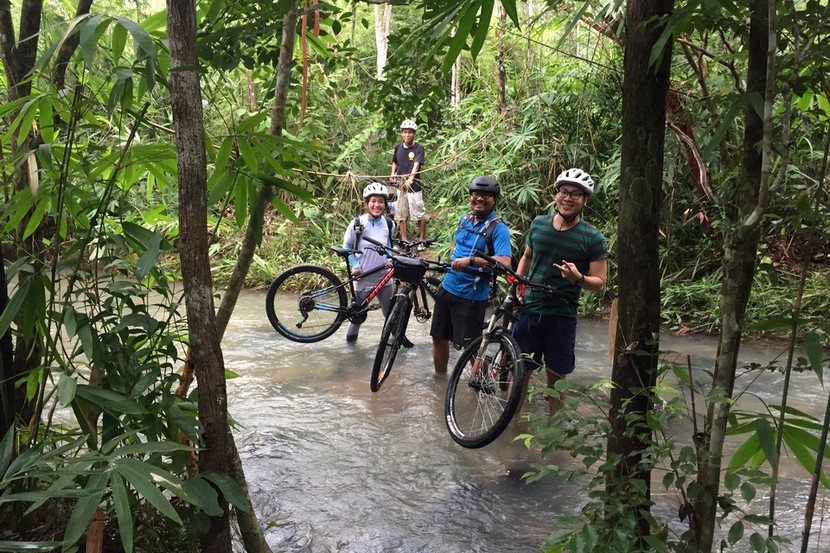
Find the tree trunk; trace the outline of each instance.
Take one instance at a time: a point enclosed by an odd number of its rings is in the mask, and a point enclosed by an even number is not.
[[[387,62],[388,50],[388,36],[390,31],[391,25],[392,8],[391,4],[374,4],[375,24],[375,35],[377,55],[376,61],[377,67],[377,78],[382,79],[384,75],[384,70]]]
[[[498,21],[498,25],[496,30],[497,38],[497,72],[498,94],[498,103],[500,112],[504,113],[506,109],[506,69],[505,65],[506,55],[506,48],[504,36],[506,25],[506,11],[499,2],[496,6]]]
[[[229,475],[228,444],[227,399],[224,366],[214,310],[212,281],[208,255],[207,192],[206,156],[204,138],[204,126],[196,48],[195,5],[194,0],[169,0],[168,5],[168,23],[170,59],[171,104],[175,128],[179,187],[180,251],[191,352],[199,386],[199,417],[203,432],[203,442],[199,455],[199,471]],[[201,542],[203,552],[225,553],[231,551],[231,540],[227,501],[219,491],[219,502],[224,514],[219,517],[211,517],[209,530]]]
[[[762,177],[764,156],[760,147],[765,137],[764,121],[753,102],[748,102],[745,114],[745,130],[742,174],[729,213],[737,223],[726,237],[723,264],[723,280],[720,293],[721,332],[713,380],[713,390],[721,390],[725,398],[732,398],[736,368],[746,310],[755,271],[761,216],[766,207],[765,181]],[[703,442],[699,451],[697,487],[698,491],[691,521],[698,551],[708,553],[712,548],[717,510],[722,458],[729,407],[729,401],[717,401],[709,405],[705,429],[708,439]],[[769,0],[754,0],[751,4],[746,97],[766,98],[767,54],[770,39],[768,25]]]
[[[649,62],[652,50],[665,28],[659,21],[672,11],[673,0],[631,0],[627,6],[623,94],[618,253],[618,280],[619,298],[612,378],[615,385],[611,395],[611,434],[608,441],[608,457],[616,462],[614,471],[606,476],[606,488],[612,498],[616,492],[630,491],[632,479],[641,480],[646,492],[628,507],[636,513],[650,508],[650,461],[642,455],[651,442],[651,432],[645,421],[652,404],[651,388],[655,383],[659,346],[660,313],[659,216],[662,199],[662,183],[665,130],[665,109],[670,73],[671,49],[666,47],[655,70]],[[638,520],[639,534],[642,539],[649,534],[649,522],[642,516]],[[641,424],[641,428],[631,432],[632,426]]]

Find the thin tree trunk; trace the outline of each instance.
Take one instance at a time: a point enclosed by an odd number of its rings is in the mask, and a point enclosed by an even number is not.
[[[733,212],[736,224],[726,237],[723,266],[723,280],[720,293],[721,331],[713,380],[713,390],[720,390],[727,400],[733,396],[736,369],[746,311],[755,270],[761,218],[766,208],[766,185],[768,177],[768,165],[764,161],[765,156],[759,145],[769,141],[762,114],[758,113],[752,102],[746,107],[743,165],[741,179],[736,189]],[[723,449],[730,405],[728,401],[719,401],[709,404],[705,432],[708,437],[701,445],[699,453],[697,486],[698,492],[691,521],[698,551],[709,553],[712,549],[716,520]],[[767,53],[770,42],[769,29],[769,0],[755,0],[751,3],[747,81],[747,96],[764,98],[767,103]]]
[[[390,31],[391,25],[392,8],[391,4],[374,4],[375,26],[375,35],[377,55],[376,59],[377,73],[377,78],[382,79],[384,75],[384,70],[387,62],[388,50],[388,36]]]
[[[498,24],[496,31],[497,37],[497,72],[498,94],[498,100],[499,110],[503,113],[506,109],[506,68],[505,64],[506,56],[506,47],[504,37],[506,22],[506,11],[499,2],[496,5]]]
[[[229,475],[227,395],[223,360],[213,301],[213,290],[208,253],[207,199],[206,189],[207,179],[203,116],[196,48],[195,5],[194,0],[169,0],[168,5],[168,21],[170,60],[171,104],[176,135],[179,189],[180,251],[191,351],[199,387],[199,417],[203,432],[203,444],[199,454],[199,471]],[[227,499],[219,491],[219,503],[224,515],[210,518],[210,528],[201,541],[201,550],[208,553],[226,553],[232,550]]]
[[[620,187],[619,237],[617,245],[619,301],[612,378],[615,385],[612,390],[610,415],[612,427],[608,442],[608,458],[616,461],[614,471],[606,477],[606,487],[612,497],[631,488],[632,478],[641,481],[646,492],[627,507],[633,512],[649,511],[650,506],[650,460],[643,456],[652,439],[645,417],[652,406],[651,388],[655,384],[659,347],[660,312],[659,215],[662,199],[662,184],[665,132],[665,107],[670,75],[671,49],[667,45],[656,68],[649,61],[653,49],[665,27],[661,22],[672,10],[673,0],[631,0],[626,7],[627,34],[625,47]],[[648,520],[641,515],[638,519],[638,533],[642,541],[650,532]],[[634,434],[630,432],[632,424],[643,429]]]

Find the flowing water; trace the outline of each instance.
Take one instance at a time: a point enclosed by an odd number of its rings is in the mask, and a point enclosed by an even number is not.
[[[237,425],[236,436],[254,502],[268,541],[276,552],[436,552],[538,553],[561,515],[577,514],[586,497],[583,491],[552,476],[528,485],[520,477],[540,455],[511,440],[517,431],[510,429],[492,444],[479,450],[462,449],[449,437],[443,419],[445,378],[433,376],[428,324],[411,324],[407,334],[416,346],[400,352],[390,377],[378,393],[369,392],[369,377],[382,321],[379,311],[371,314],[356,344],[346,346],[344,327],[326,341],[303,345],[283,339],[271,328],[264,314],[264,292],[243,292],[222,344],[226,366],[240,376],[228,383],[229,407]],[[609,376],[607,322],[582,320],[578,331],[576,383],[586,384]],[[778,501],[782,533],[798,544],[809,478],[789,460],[784,464]],[[713,366],[715,339],[699,336],[663,336],[661,348],[673,351],[682,365],[688,353],[698,370]],[[799,408],[822,417],[827,394],[812,375],[797,375],[791,400]],[[749,405],[778,401],[782,377],[767,373],[752,386],[756,397]],[[784,348],[770,345],[742,347],[744,361],[766,363]],[[820,497],[810,551],[830,550],[830,541],[821,535],[819,518],[828,512]],[[661,515],[676,512],[679,499],[666,493],[655,479],[655,498]],[[565,453],[555,453],[550,461],[565,464],[573,462]]]

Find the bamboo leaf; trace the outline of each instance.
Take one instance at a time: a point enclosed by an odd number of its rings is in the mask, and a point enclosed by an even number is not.
[[[229,477],[212,471],[208,471],[200,474],[201,477],[211,482],[218,487],[223,495],[234,507],[247,512],[251,511],[251,506],[246,497],[239,486],[236,481]]]
[[[105,487],[109,480],[109,472],[99,472],[91,475],[84,489],[90,493],[78,499],[68,521],[64,537],[66,544],[74,544],[83,536],[94,513],[101,501]]]
[[[757,433],[750,436],[735,452],[729,462],[727,469],[729,472],[746,465],[759,451],[763,452],[760,442],[760,439]]]
[[[767,458],[774,466],[777,462],[777,455],[775,443],[775,433],[768,419],[764,418],[759,418],[756,422],[756,430],[762,447]]]
[[[39,196],[38,200],[25,228],[23,235],[24,240],[30,236],[40,227],[47,209],[51,205],[51,200],[49,197]]]
[[[149,414],[146,409],[131,398],[113,391],[89,386],[84,384],[78,384],[76,392],[76,396],[81,398],[101,408],[110,412],[119,414],[140,415]]]
[[[55,138],[54,119],[52,101],[51,97],[47,95],[41,98],[38,108],[39,114],[39,123],[41,136],[46,144],[44,145],[51,145]]]
[[[87,19],[80,25],[79,40],[79,45],[85,65],[89,68],[92,68],[95,54],[97,49],[97,28],[103,16],[99,14],[94,14]],[[105,25],[109,22],[107,21]]]
[[[113,503],[118,523],[122,544],[126,553],[131,553],[133,549],[134,533],[134,529],[133,520],[131,514],[129,494],[120,474],[113,472],[111,480],[111,490]]]
[[[470,52],[473,58],[475,59],[479,53],[487,37],[491,22],[493,7],[495,0],[482,0],[481,7],[481,12],[479,16],[477,28],[470,47]]]
[[[238,147],[248,172],[251,174],[255,174],[258,170],[259,164],[255,152],[249,143],[245,140],[238,140]]]
[[[451,37],[448,51],[445,57],[441,68],[445,73],[449,72],[453,64],[465,45],[472,28],[476,20],[476,16],[482,0],[475,0],[460,13],[456,35]]]
[[[136,276],[140,282],[146,278],[150,271],[157,263],[160,250],[160,245],[162,241],[162,235],[159,233],[155,233],[147,248],[138,261],[136,265]]]
[[[813,371],[817,374],[819,380],[823,385],[823,366],[824,356],[820,338],[818,334],[813,331],[806,333],[803,339],[803,344],[805,349]]]
[[[119,25],[115,25],[112,30],[112,41],[111,45],[112,53],[111,51],[112,60],[115,65],[118,65],[126,44],[127,32],[123,26]]]
[[[0,335],[4,335],[9,329],[14,318],[18,313],[22,307],[24,301],[28,296],[31,285],[31,280],[27,278],[21,281],[17,289],[10,299],[8,303],[0,316]]]
[[[133,459],[120,459],[113,462],[113,466],[116,472],[120,475],[135,489],[138,494],[144,498],[158,510],[162,514],[177,523],[182,525],[182,521],[169,501],[165,496],[158,488],[155,483],[155,475],[147,469],[149,465]]]

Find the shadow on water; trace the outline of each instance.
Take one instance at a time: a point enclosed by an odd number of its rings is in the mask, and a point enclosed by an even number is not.
[[[489,447],[467,451],[451,440],[443,420],[445,378],[433,376],[428,324],[413,323],[407,333],[416,347],[401,352],[390,377],[378,394],[369,391],[369,377],[381,324],[380,316],[370,316],[356,345],[345,344],[345,327],[325,341],[314,344],[296,344],[276,335],[264,315],[264,292],[244,292],[222,342],[226,365],[241,376],[228,382],[231,415],[238,425],[236,434],[252,496],[269,543],[275,550],[293,552],[437,552],[525,553],[541,551],[559,516],[577,514],[586,495],[551,476],[529,485],[520,478],[540,456],[510,439],[519,431],[510,429]],[[576,382],[586,383],[610,377],[606,324],[600,320],[580,322]],[[714,343],[710,337],[670,338],[665,341],[673,348],[692,346],[695,363],[706,365],[705,355],[713,355]],[[803,506],[802,485],[778,501]],[[676,498],[667,496],[660,511],[676,509]],[[552,461],[566,464],[572,461],[566,454],[556,454]],[[794,517],[792,529],[801,528]]]

